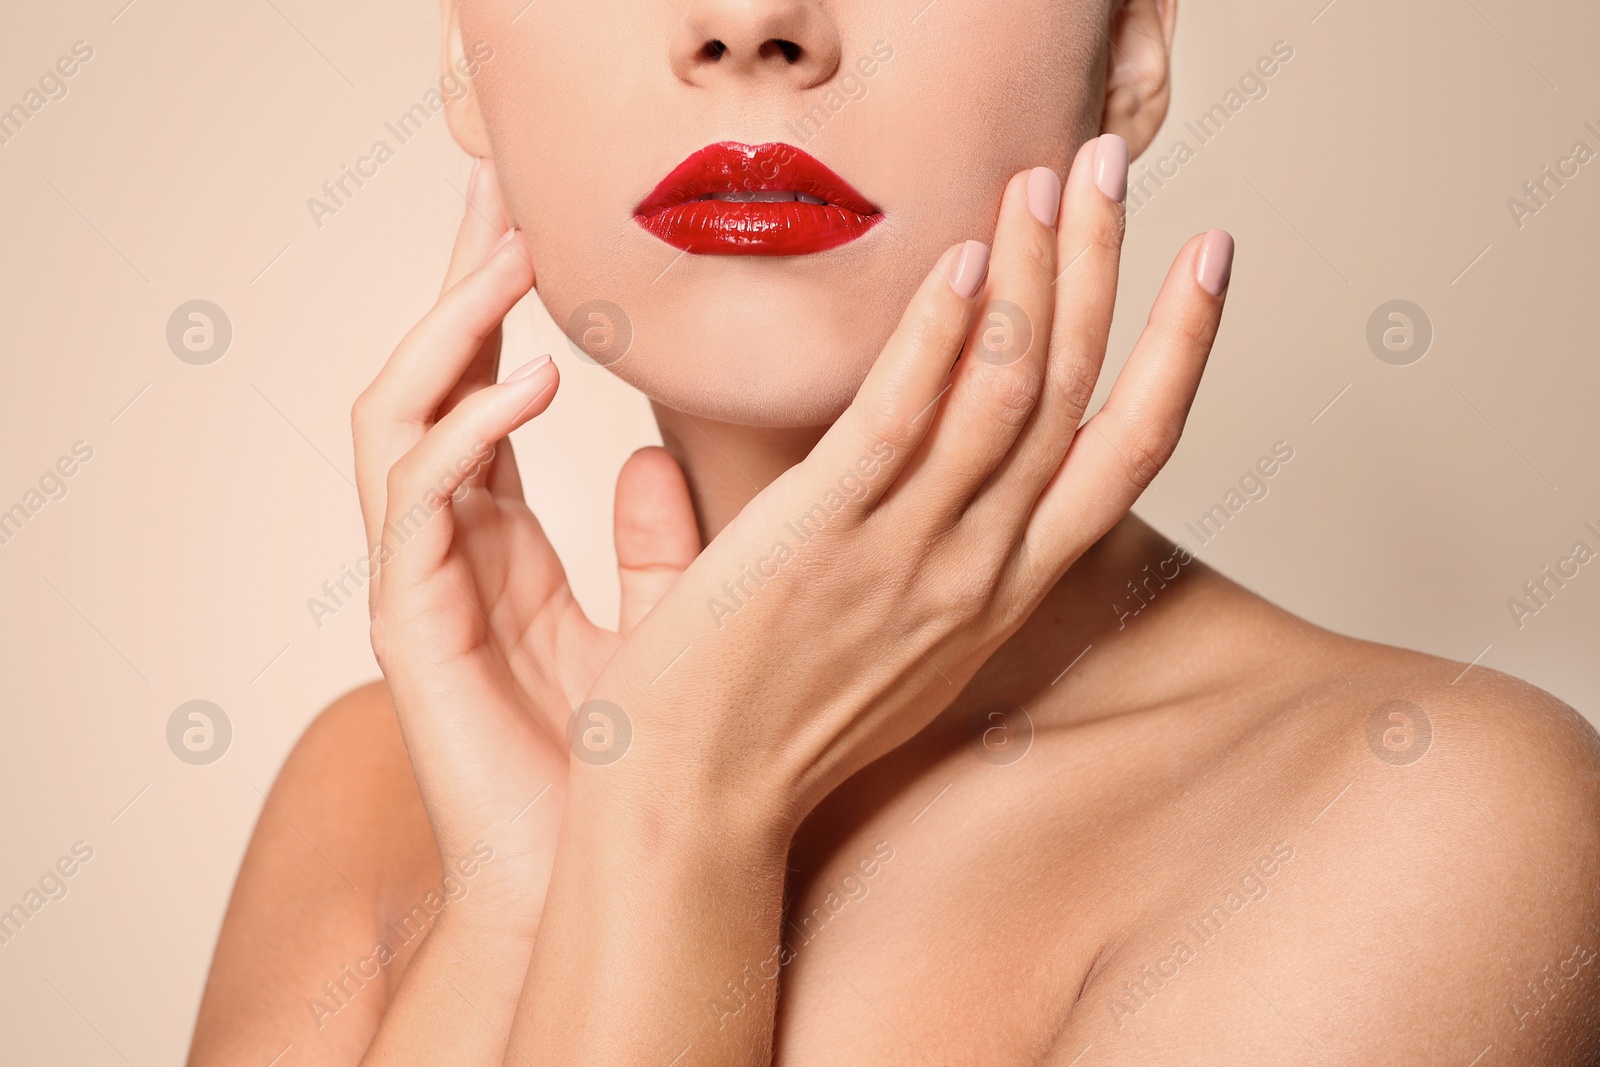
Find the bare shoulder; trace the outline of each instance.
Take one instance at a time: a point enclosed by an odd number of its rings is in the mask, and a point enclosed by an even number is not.
[[[1499,672],[1341,638],[1330,651],[1350,676],[1345,695],[1332,697],[1335,721],[1343,720],[1356,736],[1335,763],[1345,768],[1350,785],[1308,829],[1307,846],[1337,861],[1307,896],[1305,930],[1328,923],[1369,960],[1364,977],[1391,999],[1389,1017],[1413,1015],[1418,1037],[1402,1046],[1420,1064],[1430,1040],[1471,1045],[1466,1061],[1491,1048],[1498,1064],[1593,1064],[1600,1040],[1600,738],[1579,712],[1535,686]]]
[[[293,749],[264,802],[230,900],[203,997],[190,1063],[267,1062],[293,1043],[299,1062],[353,1062],[365,1046],[387,1000],[388,966],[364,979],[350,970],[373,947],[386,916],[436,878],[439,860],[385,684],[378,681],[345,694],[316,717]],[[396,958],[410,955],[411,943]]]
[[[1194,1061],[1196,1035],[1210,1031],[1211,1062],[1263,1061],[1501,1064],[1547,1067],[1593,1064],[1600,1053],[1600,740],[1586,719],[1547,692],[1492,670],[1346,638],[1295,620],[1275,666],[1240,687],[1271,693],[1270,710],[1233,742],[1231,772],[1204,794],[1227,806],[1234,828],[1212,837],[1226,859],[1183,867],[1197,888],[1178,897],[1159,938],[1120,968],[1146,965],[1133,979],[1105,985],[1104,1048],[1123,1048],[1134,1062]]]

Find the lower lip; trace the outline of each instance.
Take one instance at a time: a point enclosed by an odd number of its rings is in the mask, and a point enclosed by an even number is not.
[[[640,225],[668,244],[693,254],[772,256],[797,256],[828,250],[859,238],[880,221],[882,214],[866,215],[832,204],[811,204],[799,201],[755,202],[695,200],[670,207],[638,218]]]

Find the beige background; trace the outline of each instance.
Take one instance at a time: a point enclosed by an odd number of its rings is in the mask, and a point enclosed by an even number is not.
[[[74,1],[13,9],[0,42],[0,106],[10,104],[79,39],[96,54],[0,154],[3,229],[0,508],[11,506],[79,439],[95,455],[0,553],[4,733],[0,743],[0,909],[12,905],[78,839],[95,855],[0,954],[0,1062],[147,1065],[181,1060],[230,884],[265,790],[307,720],[340,691],[376,676],[359,603],[314,626],[305,601],[362,552],[347,430],[348,404],[434,295],[468,168],[438,118],[319,231],[304,202],[431,84],[437,25],[431,0]],[[1175,116],[1156,141],[1161,154],[1279,39],[1296,58],[1132,220],[1116,353],[1125,352],[1174,246],[1193,231],[1224,225],[1241,244],[1229,314],[1183,446],[1138,511],[1175,537],[1280,439],[1296,457],[1200,556],[1294,611],[1345,631],[1523,675],[1595,717],[1600,711],[1600,563],[1590,565],[1519,631],[1505,602],[1599,523],[1595,271],[1600,162],[1592,163],[1519,231],[1505,202],[1582,138],[1598,151],[1600,8],[1587,0],[1335,0],[1185,0],[1178,41]],[[611,615],[610,486],[621,459],[654,436],[642,398],[567,354],[549,325],[524,307],[511,328],[512,363],[555,349],[566,379],[557,407],[517,439],[533,500],[594,612]],[[1421,304],[1438,332],[1427,358],[1407,368],[1380,363],[1363,338],[1369,314],[1394,297]],[[163,339],[168,315],[193,297],[221,304],[236,331],[226,358],[205,368],[179,362]],[[165,743],[167,716],[194,697],[222,705],[235,733],[224,759],[202,768],[178,761]]]

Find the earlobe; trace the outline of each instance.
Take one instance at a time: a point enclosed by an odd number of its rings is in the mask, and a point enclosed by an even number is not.
[[[1101,127],[1103,132],[1119,134],[1129,143],[1131,155],[1137,157],[1149,146],[1166,117],[1170,101],[1170,59],[1178,0],[1122,0],[1113,12],[1109,35],[1111,44],[1107,67],[1105,102]]]
[[[464,86],[464,92],[446,97],[445,113],[452,136],[464,151],[476,158],[490,156],[490,144],[474,82],[486,57],[492,57],[492,49],[485,42],[468,49],[463,47],[459,16],[459,0],[441,0],[441,79],[448,84],[452,80]]]

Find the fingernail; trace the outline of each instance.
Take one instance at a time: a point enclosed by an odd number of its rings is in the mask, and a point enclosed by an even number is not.
[[[542,354],[511,373],[504,380],[501,384],[507,384],[527,379],[542,367],[551,362],[551,356],[547,354]]]
[[[474,198],[477,182],[482,161],[480,157],[474,157],[471,168],[468,181],[466,197],[470,206]]]
[[[516,229],[512,228],[505,233],[488,252],[479,263],[480,268],[496,255],[502,249],[512,241],[516,234]]]
[[[1198,256],[1196,272],[1198,284],[1211,295],[1220,297],[1227,286],[1231,274],[1235,245],[1233,237],[1224,230],[1216,229],[1208,233]]]
[[[1027,185],[1027,200],[1030,211],[1044,225],[1053,228],[1057,218],[1061,193],[1061,180],[1051,168],[1037,167],[1030,172]]]
[[[944,273],[952,289],[963,299],[969,299],[976,295],[985,278],[990,256],[990,248],[982,242],[969,240],[947,252],[945,259],[950,261]]]
[[[1126,193],[1130,154],[1128,144],[1124,138],[1115,134],[1104,134],[1098,138],[1095,153],[1095,180],[1097,185],[1106,196],[1114,202],[1120,203],[1124,200]]]

